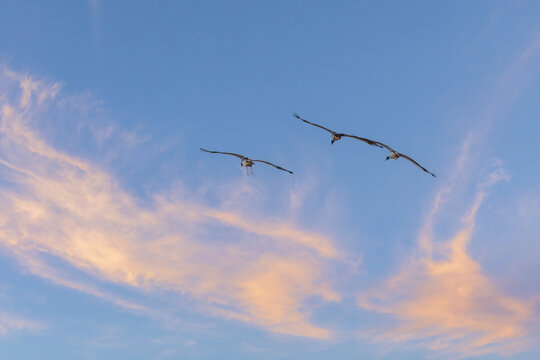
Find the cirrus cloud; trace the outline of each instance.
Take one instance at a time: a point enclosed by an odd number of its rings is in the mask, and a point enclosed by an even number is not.
[[[6,253],[17,258],[27,271],[61,285],[109,300],[124,308],[137,309],[143,308],[129,301],[119,300],[86,284],[68,279],[60,269],[49,261],[50,257],[58,259],[104,283],[112,283],[148,291],[170,290],[197,301],[198,312],[243,321],[280,333],[326,339],[332,335],[331,331],[315,324],[309,319],[314,309],[308,305],[309,299],[317,298],[326,301],[338,301],[340,297],[332,288],[324,269],[327,262],[338,259],[342,256],[327,236],[303,230],[290,220],[277,218],[269,222],[262,216],[232,208],[226,203],[210,206],[203,200],[185,196],[176,189],[158,194],[145,206],[135,197],[126,191],[112,175],[92,162],[56,149],[40,134],[38,122],[50,108],[66,102],[58,99],[61,85],[37,81],[28,76],[5,69],[1,75],[0,118],[0,172],[4,180],[0,185],[0,244]],[[215,240],[227,232],[227,242]]]

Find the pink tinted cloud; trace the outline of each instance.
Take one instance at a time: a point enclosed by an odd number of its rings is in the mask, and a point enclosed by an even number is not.
[[[36,321],[23,318],[15,315],[0,311],[0,336],[8,335],[10,334],[22,332],[39,332],[47,327],[43,324]]]
[[[143,206],[116,181],[113,176],[91,162],[55,149],[40,135],[36,121],[58,102],[59,85],[35,81],[30,77],[4,69],[1,79],[3,93],[0,97],[0,174],[9,182],[0,186],[0,244],[31,272],[54,283],[109,300],[122,307],[137,308],[137,304],[117,299],[88,285],[65,278],[43,255],[56,257],[102,281],[111,282],[149,291],[163,289],[175,291],[197,300],[199,312],[248,322],[274,332],[325,339],[332,335],[331,331],[315,324],[310,319],[314,308],[308,306],[309,299],[316,298],[325,301],[337,301],[341,298],[333,291],[324,269],[328,262],[339,257],[340,253],[326,236],[303,230],[291,220],[278,219],[268,222],[261,215],[257,218],[250,212],[230,208],[225,204],[217,208],[206,205],[204,201],[166,193],[156,195],[150,205]],[[226,244],[214,239],[223,232],[230,232],[232,237]]]
[[[389,342],[403,342],[411,346],[419,346],[442,353],[460,357],[479,355],[489,353],[510,353],[524,349],[526,337],[530,334],[529,326],[535,314],[534,301],[522,299],[506,294],[484,272],[481,265],[470,256],[468,246],[474,235],[477,214],[490,186],[509,178],[504,170],[500,167],[491,173],[478,186],[475,198],[467,211],[463,214],[461,224],[450,239],[442,241],[434,235],[434,226],[443,204],[441,199],[451,196],[454,186],[443,186],[435,196],[432,210],[429,214],[418,239],[419,251],[398,274],[386,280],[382,286],[365,292],[358,296],[358,305],[365,309],[392,315],[398,320],[398,324],[365,334],[376,341]]]
[[[446,220],[453,221],[443,211],[447,202],[454,201],[459,190],[469,183],[474,172],[473,159],[490,128],[509,111],[539,69],[540,37],[537,32],[532,39],[499,76],[494,78],[494,86],[486,96],[487,102],[480,110],[479,119],[463,142],[454,167],[434,197],[433,204],[419,233],[417,253],[410,258],[396,275],[388,279],[380,286],[364,292],[358,296],[358,304],[362,308],[390,315],[396,323],[377,330],[367,332],[362,335],[377,341],[406,344],[406,346],[428,348],[439,354],[444,354],[454,357],[466,357],[491,353],[510,354],[525,349],[535,335],[533,329],[537,329],[538,319],[536,309],[540,296],[521,297],[504,292],[496,279],[489,277],[480,263],[471,256],[468,246],[474,237],[478,213],[490,187],[500,181],[509,180],[509,176],[504,170],[500,162],[496,162],[497,169],[489,174],[477,186],[475,196],[462,214],[461,222],[448,239],[439,239],[435,230],[438,223]]]

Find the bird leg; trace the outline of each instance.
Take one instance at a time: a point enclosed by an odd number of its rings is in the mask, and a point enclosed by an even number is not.
[[[253,171],[251,166],[250,168],[252,176],[253,175]]]

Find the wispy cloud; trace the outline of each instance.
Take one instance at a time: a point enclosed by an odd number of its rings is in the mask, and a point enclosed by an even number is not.
[[[88,6],[89,4],[92,26],[92,30],[94,47],[98,62],[101,66],[103,59],[100,30],[101,20],[101,9],[102,7],[101,0],[88,0]]]
[[[2,85],[0,129],[0,172],[4,180],[0,185],[0,244],[29,271],[54,283],[103,298],[125,308],[138,309],[140,305],[114,297],[89,285],[65,277],[48,259],[51,255],[101,280],[148,291],[163,289],[175,291],[198,301],[198,310],[209,314],[248,322],[275,332],[319,338],[331,337],[331,331],[311,323],[310,316],[314,308],[308,305],[309,299],[318,298],[327,301],[339,301],[339,295],[334,292],[324,271],[325,263],[341,256],[328,237],[300,229],[292,220],[276,218],[270,222],[249,212],[231,208],[227,203],[211,206],[176,189],[157,194],[147,206],[123,189],[113,176],[93,163],[54,148],[39,134],[37,122],[49,108],[65,102],[58,100],[59,85],[35,81],[30,77],[4,69],[0,81]],[[225,232],[227,237],[225,242],[221,236]]]
[[[480,263],[473,258],[468,247],[474,236],[478,214],[491,186],[511,178],[498,159],[491,162],[495,169],[486,175],[485,169],[475,169],[475,154],[481,147],[490,128],[504,117],[530,80],[531,74],[538,72],[538,58],[540,47],[540,37],[536,36],[514,59],[496,80],[496,85],[484,106],[480,107],[479,118],[462,142],[454,166],[434,197],[432,206],[418,235],[418,250],[405,263],[396,275],[388,279],[380,286],[360,294],[357,299],[359,306],[364,309],[391,315],[391,325],[362,333],[366,337],[376,341],[403,344],[408,347],[420,347],[453,357],[467,357],[491,353],[508,354],[522,350],[531,336],[531,327],[537,316],[535,307],[538,299],[533,297],[525,298],[509,294],[492,278],[487,274]],[[466,201],[455,201],[461,191],[474,181],[472,174],[484,173],[482,181],[476,181],[474,195],[466,197]],[[436,230],[440,222],[454,223],[453,218],[461,219],[449,237],[441,236]],[[462,203],[458,214],[446,212],[445,207],[450,201]]]
[[[45,325],[36,321],[26,319],[10,314],[0,311],[0,336],[16,333],[23,332],[38,332],[46,328]]]
[[[516,350],[524,337],[528,334],[527,325],[534,313],[534,308],[531,303],[505,294],[497,287],[496,283],[483,273],[481,265],[469,255],[467,247],[473,236],[478,211],[486,196],[487,188],[497,182],[507,178],[505,172],[500,168],[490,174],[484,182],[480,184],[473,202],[462,218],[462,224],[449,241],[437,241],[432,231],[434,217],[430,217],[424,227],[420,240],[422,251],[395,276],[387,280],[384,286],[362,294],[358,299],[360,307],[394,315],[403,322],[390,330],[372,333],[373,338],[380,341],[412,341],[429,349],[470,356],[496,351],[501,352]],[[436,199],[434,208],[439,207]],[[441,192],[435,198],[440,198]]]

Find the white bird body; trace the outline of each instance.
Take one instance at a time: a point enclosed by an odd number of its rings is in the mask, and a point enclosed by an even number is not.
[[[250,159],[246,158],[245,158],[241,160],[241,166],[248,167],[246,168],[250,168],[252,167],[254,163]]]
[[[425,172],[433,176],[433,178],[437,176],[426,169],[413,159],[410,157],[404,154],[400,153],[386,145],[380,142],[376,143],[387,149],[391,152],[390,153],[386,158],[386,160],[392,159],[396,159],[396,160],[401,157],[406,159],[412,163],[417,166]]]
[[[391,151],[386,160],[391,159],[398,159],[400,157],[399,153],[398,153],[395,151]]]

